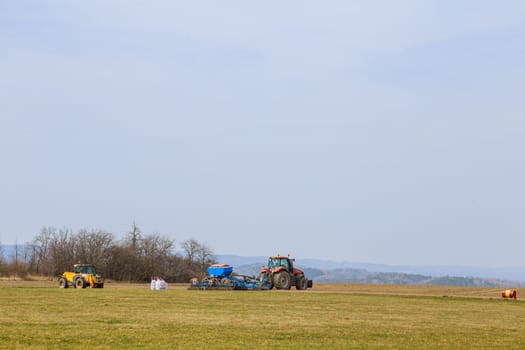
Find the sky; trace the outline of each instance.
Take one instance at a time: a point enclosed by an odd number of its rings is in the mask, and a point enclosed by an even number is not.
[[[0,244],[29,242],[44,226],[109,230],[121,239],[135,222],[144,233],[170,237],[179,245],[190,237],[211,247],[218,254],[257,255],[290,254],[297,258],[315,258],[389,264],[495,266],[525,266],[525,112],[525,4],[521,1],[384,0],[354,1],[140,1],[126,0],[58,1],[0,0]]]

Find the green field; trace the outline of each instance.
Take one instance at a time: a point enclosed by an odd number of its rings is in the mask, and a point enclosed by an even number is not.
[[[150,349],[499,349],[525,349],[525,302],[499,299],[499,290],[478,288],[463,288],[337,284],[315,285],[313,290],[304,291],[188,291],[185,286],[172,286],[168,291],[150,291],[148,285],[131,285],[109,284],[103,289],[58,289],[53,283],[19,284],[0,282],[0,349],[127,349],[131,348]]]

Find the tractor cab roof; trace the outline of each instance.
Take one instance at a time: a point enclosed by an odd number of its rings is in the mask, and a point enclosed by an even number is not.
[[[269,259],[288,259],[294,261],[295,261],[295,258],[292,258],[288,256],[275,255],[277,256],[270,256]]]

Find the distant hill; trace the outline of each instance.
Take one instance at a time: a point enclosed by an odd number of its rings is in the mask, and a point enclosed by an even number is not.
[[[525,287],[525,274],[522,269],[514,268],[510,269],[454,266],[398,266],[362,263],[343,262],[315,259],[302,259],[296,261],[297,266],[302,268],[308,277],[319,282],[343,282],[366,283],[397,284],[448,285],[460,286],[519,287]],[[218,255],[217,258],[220,263],[226,263],[232,265],[237,273],[248,275],[257,275],[260,269],[266,262],[267,257],[256,256],[252,257],[229,255]]]

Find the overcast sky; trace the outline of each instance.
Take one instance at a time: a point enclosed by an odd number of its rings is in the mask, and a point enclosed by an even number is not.
[[[135,221],[144,233],[155,233],[174,238],[177,244],[190,237],[205,243],[220,254],[263,255],[290,253],[298,258],[319,258],[392,264],[452,264],[486,266],[525,266],[525,3],[521,1],[269,1],[50,1],[0,0],[0,243],[28,242],[45,226],[110,230],[120,239]]]

